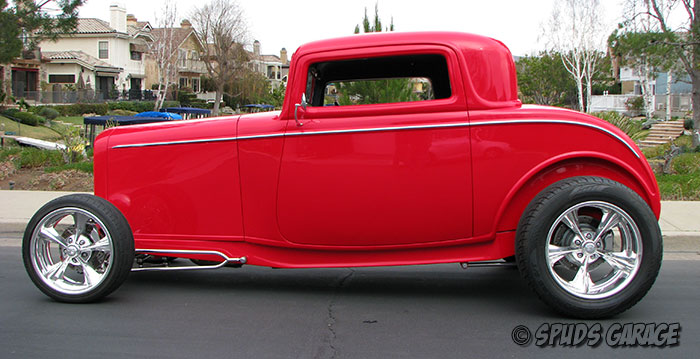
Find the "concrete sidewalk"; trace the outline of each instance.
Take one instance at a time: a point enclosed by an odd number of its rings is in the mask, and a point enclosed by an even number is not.
[[[18,191],[0,190],[0,223],[20,225],[24,226],[38,209],[47,202],[53,199],[74,192],[25,191]],[[689,237],[697,237],[700,241],[700,201],[663,201],[660,222],[661,230],[665,237],[672,237],[676,236]]]

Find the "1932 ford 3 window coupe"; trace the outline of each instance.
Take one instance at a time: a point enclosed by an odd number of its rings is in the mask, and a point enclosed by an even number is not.
[[[69,195],[47,203],[30,221],[23,240],[23,261],[32,280],[45,294],[59,301],[82,302],[97,300],[119,287],[129,272],[157,268],[148,259],[168,257],[189,258],[206,268],[246,264],[285,268],[380,266],[493,261],[516,262],[521,274],[543,301],[566,315],[588,318],[611,316],[632,307],[650,288],[661,266],[662,240],[657,220],[660,212],[659,190],[652,172],[635,143],[617,128],[597,118],[569,110],[522,105],[517,96],[516,72],[511,53],[503,44],[490,38],[460,33],[385,33],[319,41],[301,46],[294,55],[282,111],[106,129],[94,142],[94,195]]]

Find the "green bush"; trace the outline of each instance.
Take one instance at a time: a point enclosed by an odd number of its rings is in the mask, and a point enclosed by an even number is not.
[[[110,116],[131,116],[135,114],[137,114],[137,112],[133,111],[118,109],[116,110],[112,110],[108,111],[107,115]]]
[[[38,115],[42,116],[49,120],[53,120],[60,116],[59,112],[56,110],[50,107],[44,107],[39,110]]]
[[[99,115],[106,115],[109,109],[108,104],[84,104],[80,103],[76,104],[55,106],[55,109],[63,116],[81,116],[85,114],[92,113]]]
[[[46,164],[57,166],[65,164],[61,151],[55,151],[45,150],[34,148],[24,148],[15,159],[15,166],[18,168],[31,168],[40,167]]]
[[[631,97],[627,99],[625,103],[627,110],[631,113],[637,114],[641,113],[645,110],[645,106],[644,99],[642,96],[638,96],[634,97]]]
[[[631,138],[634,140],[638,140],[645,136],[648,132],[644,132],[642,124],[638,121],[633,120],[614,111],[609,111],[607,112],[603,112],[595,113],[594,115],[612,124],[617,127],[624,132]]]
[[[137,113],[149,111],[153,111],[155,103],[154,101],[123,101],[119,102],[112,102],[108,103],[109,109],[112,110],[122,110],[133,111]]]
[[[11,147],[7,146],[9,147],[0,148],[0,162],[4,161],[8,158],[13,155],[15,155],[21,152],[21,148],[19,147]]]
[[[16,109],[10,109],[3,112],[4,115],[15,121],[31,126],[36,126],[45,120],[43,118],[31,112],[21,112]]]
[[[692,130],[694,127],[693,119],[685,119],[684,122],[684,128],[687,130]]]

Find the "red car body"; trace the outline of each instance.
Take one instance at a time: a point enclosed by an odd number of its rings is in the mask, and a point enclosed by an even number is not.
[[[482,261],[514,256],[516,230],[524,210],[537,194],[559,180],[579,176],[603,177],[620,183],[637,193],[659,218],[660,195],[652,170],[633,141],[615,126],[592,116],[558,108],[522,105],[517,96],[516,70],[510,51],[500,42],[490,38],[458,33],[383,33],[314,42],[300,47],[293,57],[282,111],[204,119],[112,128],[99,135],[94,144],[95,194],[114,204],[126,218],[132,230],[136,251],[178,251],[180,257],[220,261],[219,257],[201,253],[210,250],[230,258],[245,257],[248,264],[287,268],[373,266]],[[427,101],[331,107],[296,107],[305,92],[309,68],[313,63],[412,54],[438,54],[446,58],[452,95],[446,98]]]

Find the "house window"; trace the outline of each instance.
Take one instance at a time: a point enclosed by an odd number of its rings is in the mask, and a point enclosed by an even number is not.
[[[74,74],[66,75],[51,75],[50,73],[49,78],[49,83],[75,83],[75,76]]]
[[[187,65],[187,51],[182,49],[179,49],[178,52],[178,59],[181,67],[186,67]]]
[[[179,86],[181,89],[185,87],[187,87],[187,78],[185,77],[181,77],[179,80]]]
[[[99,41],[98,43],[99,53],[98,55],[100,59],[106,59],[109,57],[108,42],[106,41]]]
[[[200,84],[199,86],[200,79],[198,78],[193,78],[191,79],[192,89],[194,93],[198,93],[200,90]]]
[[[131,60],[140,61],[142,60],[142,53],[140,52],[135,51],[131,51]]]

